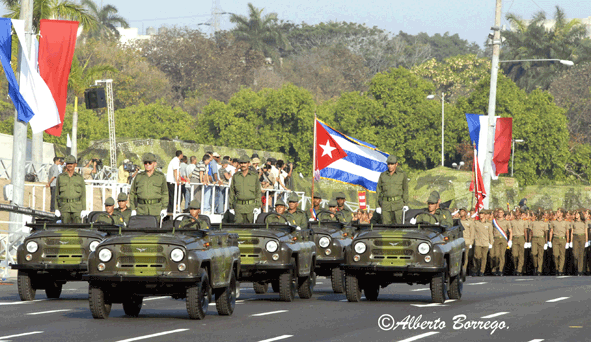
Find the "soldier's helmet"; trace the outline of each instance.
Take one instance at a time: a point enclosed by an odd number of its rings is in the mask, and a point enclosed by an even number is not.
[[[298,195],[292,192],[289,196],[288,198],[288,202],[297,202],[299,201],[299,197],[297,196]]]
[[[241,156],[239,159],[239,163],[247,163],[251,160],[246,156]]]
[[[122,192],[118,194],[117,201],[127,201],[128,197],[126,193]]]
[[[70,155],[65,158],[65,163],[68,164],[76,164],[77,162],[76,157],[72,156],[74,155]]]
[[[439,193],[436,191],[432,191],[427,201],[429,203],[437,203],[439,201],[440,197]]]
[[[336,201],[336,200],[333,199],[329,201],[328,204],[329,207],[337,207],[338,205]]]
[[[115,202],[113,198],[111,197],[109,197],[105,200],[104,205],[107,206],[114,206]]]
[[[275,204],[275,206],[280,206],[278,205],[286,206],[286,204],[282,199],[278,199]]]
[[[191,201],[189,205],[189,209],[201,209],[201,202],[199,200],[195,199]]]
[[[394,155],[389,155],[387,159],[387,164],[396,164],[397,162],[397,157]]]
[[[323,194],[319,191],[316,191],[313,196],[313,198],[318,198],[322,199],[323,198]]]
[[[346,197],[344,193],[345,192],[336,192],[334,198],[337,199],[346,199]]]
[[[156,156],[152,153],[145,153],[142,158],[143,162],[156,162]]]

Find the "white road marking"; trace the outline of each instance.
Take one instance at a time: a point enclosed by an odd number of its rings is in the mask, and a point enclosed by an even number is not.
[[[530,281],[534,279],[532,279],[515,279],[515,281]]]
[[[344,300],[340,300],[340,302],[345,302],[349,301],[346,299],[342,299]]]
[[[41,312],[29,313],[26,315],[38,315],[51,313],[62,312],[73,311],[70,309],[61,309],[57,310],[54,310]]]
[[[427,291],[431,289],[428,288],[421,288],[419,289],[415,289],[411,290],[412,292],[423,291]]]
[[[559,276],[556,278],[560,279],[565,278],[569,278],[573,276],[564,275],[566,276]]]
[[[325,284],[322,282],[318,282],[317,280],[316,284]],[[283,335],[286,336],[288,335]]]
[[[411,304],[412,306],[424,308],[422,307],[436,307],[449,306],[444,304],[438,303],[431,303],[429,304]],[[450,299],[448,300],[447,300],[443,303],[450,303],[456,301],[455,299]]]
[[[464,283],[464,285],[480,285],[487,284],[487,282],[479,282],[475,283]]]
[[[438,334],[440,332],[426,332],[428,333],[421,334],[413,337],[398,341],[399,342],[410,342],[415,341],[422,338]]]
[[[510,313],[508,312],[499,312],[497,313],[481,317],[481,319],[487,319],[496,317]]]
[[[280,340],[288,338],[293,337],[293,335],[282,335],[277,337],[276,337],[259,341],[260,342],[271,342]]]
[[[158,300],[161,299],[170,298],[172,297],[164,296],[160,296],[156,297],[144,298],[144,301]]]
[[[175,333],[180,332],[187,331],[190,329],[175,329],[177,330],[166,331],[164,332],[147,335],[132,338],[118,341],[116,342],[129,342],[146,339]]]
[[[0,339],[1,340],[13,338],[17,337],[26,336],[30,335],[43,333],[43,331],[33,331],[35,332],[31,332],[19,334],[5,336],[1,336]]]
[[[545,302],[551,303],[561,301],[569,298],[571,297],[558,297],[560,298],[550,299],[552,300],[548,300]]]
[[[536,339],[529,341],[530,342],[541,342],[545,340],[543,339]]]
[[[270,315],[279,313],[288,312],[288,310],[278,310],[276,311],[268,312],[256,314],[251,315],[251,317],[255,317],[260,316]]]
[[[12,305],[29,304],[35,302],[41,301],[45,301],[48,299],[42,299],[38,300],[27,301],[9,302],[0,302],[0,306],[5,305]]]

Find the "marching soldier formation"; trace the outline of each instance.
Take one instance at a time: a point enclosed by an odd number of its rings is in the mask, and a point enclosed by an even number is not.
[[[591,215],[590,211],[585,209],[570,211],[560,209],[554,212],[541,210],[536,212],[529,210],[504,211],[500,208],[495,210],[484,210],[479,213],[479,219],[471,219],[464,209],[460,210],[460,220],[464,228],[464,236],[468,250],[466,266],[471,276],[482,276],[489,266],[491,274],[496,276],[532,274],[538,276],[543,274],[560,276],[570,274],[580,276],[591,270],[591,264],[589,234]]]

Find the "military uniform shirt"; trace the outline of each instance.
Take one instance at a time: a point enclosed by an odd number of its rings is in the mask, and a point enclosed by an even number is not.
[[[278,213],[274,211],[269,214],[265,219],[266,224],[267,223],[277,223],[284,224],[288,223],[291,225],[296,225],[295,219],[294,219],[293,215],[288,212],[287,211],[283,213],[283,217],[281,217]]]
[[[512,221],[511,226],[512,224],[512,233],[513,237],[524,237],[525,235],[525,229],[529,228],[529,222],[525,220],[514,220],[516,221]]]
[[[533,237],[544,237],[544,233],[548,230],[548,223],[543,221],[534,221],[531,226]]]
[[[255,201],[256,207],[261,207],[261,195],[260,191],[261,187],[258,175],[249,171],[245,177],[242,171],[237,171],[232,178],[229,195],[229,200],[230,208],[233,208],[237,201]]]
[[[553,230],[553,238],[565,238],[567,230],[570,228],[570,223],[565,221],[553,221],[551,225],[551,227]]]
[[[75,172],[74,172],[71,178],[66,170],[57,177],[55,193],[55,207],[64,212],[78,212],[86,209],[86,192],[84,179],[81,175]]]
[[[507,237],[508,238],[509,238],[509,234],[508,232],[511,227],[512,229],[512,222],[507,220],[502,219],[504,220],[496,220],[496,221],[499,226],[505,233]],[[504,238],[498,230],[494,227],[492,222],[487,222],[491,227],[493,231],[493,237],[495,238],[499,237]]]
[[[405,206],[408,202],[408,179],[406,173],[399,168],[398,167],[394,173],[391,176],[389,171],[385,171],[381,173],[377,185],[377,195],[379,202],[385,201],[387,197],[398,198],[396,201],[402,200]]]
[[[300,209],[296,209],[293,213],[289,213],[292,215],[297,226],[301,227],[303,229],[307,228],[308,224],[309,218],[308,214],[304,211]]]
[[[353,218],[353,213],[350,209],[345,206],[344,206],[341,208],[338,207],[337,210],[338,212],[342,212],[347,223],[351,222]]]
[[[584,235],[586,231],[587,227],[587,223],[581,221],[577,221],[572,223],[573,230],[573,234],[576,235]]]
[[[168,188],[165,175],[161,172],[155,170],[150,177],[145,171],[138,173],[132,182],[129,197],[130,209],[135,210],[138,204],[137,200],[160,200],[159,204],[162,209],[166,209],[168,206]]]
[[[493,244],[493,228],[491,223],[487,222],[483,223],[479,221],[474,222],[474,245],[480,247],[487,247]]]
[[[461,220],[462,225],[464,228],[463,235],[466,245],[473,245],[474,243],[474,231],[473,233],[474,227],[474,223],[469,220]]]
[[[129,221],[131,216],[131,209],[127,208],[126,209],[125,211],[121,211],[121,209],[116,207],[115,212],[117,212],[123,217],[125,224],[128,224]]]

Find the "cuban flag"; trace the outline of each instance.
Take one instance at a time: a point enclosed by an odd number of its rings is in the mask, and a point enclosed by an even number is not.
[[[33,38],[30,46],[26,46],[24,20],[0,18],[0,60],[9,85],[9,95],[17,111],[19,120],[30,124],[33,133],[40,133],[46,130],[55,129],[47,133],[60,136],[64,116],[67,93],[67,81],[76,40],[76,36],[60,34],[65,28],[78,27],[78,22],[57,20],[41,20],[40,30],[41,42]],[[14,28],[22,53],[20,76],[20,82],[17,82],[11,64],[11,56],[12,34]],[[57,44],[70,54],[70,58],[55,53]],[[53,62],[57,57],[62,64]],[[55,127],[59,127],[59,134],[57,134]],[[57,78],[59,85],[52,81]],[[51,39],[59,41],[54,43]],[[54,27],[58,27],[57,31]]]
[[[494,140],[492,165],[493,173],[491,173],[492,179],[498,179],[498,175],[504,173],[508,173],[508,165],[511,155],[512,127],[512,118],[505,118],[495,117],[494,122],[494,128],[495,136]],[[476,147],[478,158],[478,163],[481,174],[484,174],[484,169],[487,149],[488,135],[488,115],[470,114],[466,113],[471,142]]]
[[[388,169],[386,162],[388,155],[378,150],[375,146],[343,134],[337,131],[318,119],[317,118],[315,123],[316,137],[315,141],[316,157],[314,172],[315,176],[320,178],[332,180],[348,184],[357,185],[362,187],[370,191],[375,192],[380,174]]]

